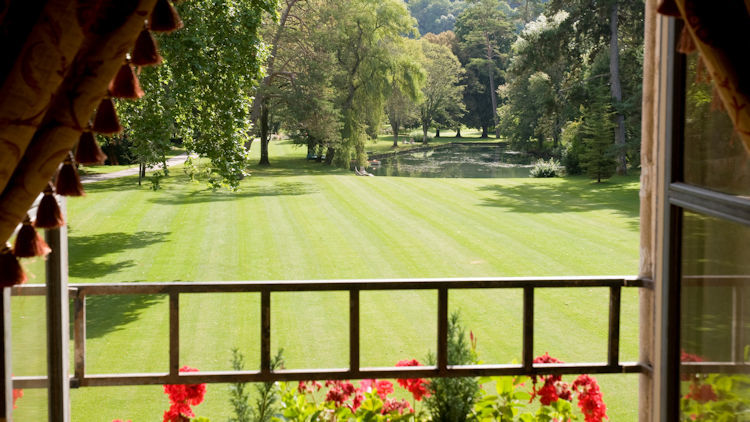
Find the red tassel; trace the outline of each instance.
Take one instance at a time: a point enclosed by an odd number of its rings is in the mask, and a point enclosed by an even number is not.
[[[660,0],[657,7],[657,12],[663,15],[675,17],[682,17],[675,1],[676,0]]]
[[[57,174],[55,190],[59,195],[68,196],[84,196],[84,191],[80,181],[79,175],[73,162],[72,154],[69,154],[64,161]]]
[[[183,27],[183,24],[174,6],[167,0],[158,0],[154,8],[149,21],[150,29],[157,32],[171,32],[179,29]]]
[[[107,156],[102,150],[98,143],[94,138],[94,134],[89,131],[85,131],[81,134],[77,148],[76,147],[75,161],[81,164],[103,164],[107,157]]]
[[[0,252],[0,287],[9,287],[14,285],[21,284],[27,281],[27,277],[17,258],[13,254],[10,246],[7,242]]]
[[[142,97],[144,93],[141,88],[138,80],[132,65],[128,63],[124,63],[121,67],[115,77],[110,83],[109,87],[110,95],[116,98],[137,99]]]
[[[32,225],[31,220],[27,217],[17,235],[15,241],[13,252],[16,257],[21,258],[28,258],[40,256],[45,256],[51,252],[51,249],[38,233],[36,229]]]
[[[156,65],[162,62],[162,58],[158,52],[156,41],[148,29],[144,29],[139,35],[137,39],[131,55],[131,63],[138,66],[143,66]]]
[[[92,129],[95,132],[102,134],[115,134],[120,133],[123,129],[120,123],[115,110],[113,100],[109,97],[105,97],[100,103],[97,109]]]
[[[37,209],[37,216],[34,222],[34,226],[38,228],[51,229],[58,228],[64,225],[65,223],[63,216],[58,203],[55,197],[53,187],[51,183],[45,188],[43,197],[41,200]]]
[[[683,26],[677,48],[677,51],[685,55],[690,54],[696,51],[696,46],[692,36],[690,33],[686,24]]]

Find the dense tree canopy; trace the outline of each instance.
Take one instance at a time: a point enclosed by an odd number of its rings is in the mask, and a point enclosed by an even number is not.
[[[141,79],[150,95],[144,102],[119,104],[127,130],[122,141],[131,145],[131,154],[143,165],[163,162],[171,138],[181,137],[190,151],[211,159],[212,184],[236,186],[246,168],[247,149],[256,137],[260,138],[262,164],[267,164],[270,133],[278,129],[308,148],[308,157],[345,167],[366,162],[366,142],[377,135],[388,121],[397,147],[399,130],[420,126],[426,140],[429,128],[480,128],[484,137],[491,131],[515,149],[541,157],[555,156],[567,164],[569,173],[590,169],[592,161],[615,158],[620,172],[638,165],[639,125],[643,31],[643,0],[521,0],[384,0],[303,0],[263,1],[197,0],[180,5],[187,29],[163,41],[164,67],[142,70]],[[592,115],[612,119],[612,126],[592,127]]]
[[[170,137],[181,137],[188,151],[210,159],[209,180],[213,186],[236,187],[245,172],[247,152],[244,145],[251,128],[250,115],[253,88],[260,76],[266,50],[258,34],[264,13],[275,13],[276,4],[274,0],[195,0],[179,4],[179,12],[186,25],[183,29],[159,40],[163,63],[160,67],[142,69],[140,77],[150,94],[137,104],[121,104],[120,111],[125,127],[124,136],[134,141],[133,149],[140,162],[151,164],[163,161],[166,143]]]
[[[466,2],[462,0],[407,0],[410,13],[417,19],[419,32],[423,35],[430,33],[436,34],[454,29],[457,18],[466,7]]]

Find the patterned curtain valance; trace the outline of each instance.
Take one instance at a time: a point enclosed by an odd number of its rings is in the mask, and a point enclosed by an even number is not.
[[[0,286],[22,282],[25,277],[8,275],[18,273],[15,257],[22,257],[22,251],[47,251],[37,236],[17,236],[14,250],[3,244],[27,217],[27,211],[39,195],[54,177],[58,194],[82,195],[74,162],[101,162],[104,157],[89,131],[97,131],[96,124],[91,125],[93,113],[97,110],[94,122],[105,121],[121,130],[113,107],[101,107],[102,103],[111,104],[111,97],[136,98],[142,95],[133,66],[157,64],[160,59],[149,30],[167,32],[180,28],[182,24],[170,0],[43,0],[34,2],[20,1],[0,2],[0,51],[4,59],[0,66],[0,250]],[[42,201],[39,212],[47,208],[49,215],[33,223],[37,227],[52,228],[63,221],[55,212],[56,201]],[[18,245],[19,240],[28,239],[28,244]],[[70,152],[77,144],[76,155]]]
[[[750,38],[750,0],[726,0],[718,2],[711,2],[703,0],[661,0],[657,11],[663,14],[683,19],[685,26],[684,36],[689,36],[699,53],[713,81],[717,93],[746,149],[750,152],[750,55],[748,49]]]

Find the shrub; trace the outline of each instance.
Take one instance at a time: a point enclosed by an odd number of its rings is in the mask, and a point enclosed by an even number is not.
[[[536,178],[546,178],[557,177],[562,175],[562,168],[559,162],[555,158],[551,158],[548,160],[540,159],[535,162],[531,171],[530,176]]]
[[[256,399],[254,407],[250,403],[250,395],[247,389],[248,383],[235,383],[230,386],[230,402],[234,412],[234,416],[229,418],[229,422],[271,422],[273,415],[277,412],[280,391],[277,383],[271,382],[255,383],[256,395]],[[231,361],[232,367],[235,371],[239,371],[244,370],[244,355],[235,348],[232,351],[232,357]],[[283,349],[280,349],[277,353],[271,360],[271,369],[275,370],[283,367]]]
[[[480,393],[480,386],[477,378],[441,378],[429,380],[428,388],[430,395],[425,401],[427,407],[432,416],[432,421],[458,422],[467,420],[472,412],[472,408]],[[478,363],[475,351],[466,338],[465,330],[461,324],[459,312],[452,313],[448,322],[448,365],[464,365]],[[427,358],[431,364],[435,364],[435,357],[431,355]]]
[[[427,136],[426,141],[422,133],[418,133],[416,134],[411,134],[410,137],[411,138],[417,143],[428,143],[433,140],[433,137],[429,135]]]

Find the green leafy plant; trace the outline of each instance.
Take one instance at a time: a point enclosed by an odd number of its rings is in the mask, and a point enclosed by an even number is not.
[[[151,187],[150,185],[151,190],[156,191],[160,189],[161,188],[160,183],[161,179],[165,176],[164,172],[160,170],[161,171],[155,171],[150,175],[149,179],[151,183]]]
[[[483,396],[474,407],[474,416],[477,421],[524,422],[542,422],[578,420],[573,404],[574,398],[586,422],[601,422],[606,418],[606,408],[598,384],[595,379],[587,375],[580,375],[570,384],[564,381],[560,375],[548,375],[544,376],[524,377],[501,376],[481,378],[480,383],[495,382],[496,394],[490,394],[483,390]],[[546,354],[535,358],[534,363],[563,363]],[[538,398],[539,407],[535,414],[524,410]],[[520,389],[530,382],[533,388],[530,393]]]
[[[419,420],[409,402],[403,399],[399,400],[389,397],[394,391],[394,386],[390,381],[382,380],[360,380],[358,388],[348,381],[330,380],[325,382],[325,386],[315,381],[307,381],[299,382],[296,387],[291,383],[281,383],[280,392],[283,411],[272,420],[279,421],[309,422],[314,421],[370,421],[374,422]],[[316,399],[316,395],[320,395],[322,388],[326,388],[325,397],[321,400]]]
[[[228,420],[230,422],[267,422],[271,421],[278,408],[279,396],[279,388],[277,383],[271,382],[259,383],[255,385],[257,398],[256,398],[254,408],[250,403],[250,395],[247,389],[249,383],[235,383],[230,386],[230,401],[235,415]],[[240,371],[244,369],[244,355],[235,347],[232,351],[232,358],[231,362],[232,366],[235,371]],[[271,360],[271,369],[274,370],[283,367],[283,348],[277,352],[277,353]]]
[[[686,374],[682,375],[683,389],[687,389],[687,393],[680,399],[681,421],[742,421],[750,419],[750,377],[746,374],[697,374]],[[704,357],[682,351],[681,356],[681,362],[700,362],[705,361]],[[747,362],[750,349],[746,348],[744,360]]]

